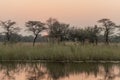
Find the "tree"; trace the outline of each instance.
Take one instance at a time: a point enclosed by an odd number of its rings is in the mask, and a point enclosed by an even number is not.
[[[85,33],[84,35],[84,30],[81,28],[74,27],[70,27],[68,30],[69,38],[69,40],[73,41],[76,42],[74,41],[79,41],[83,43],[84,45]]]
[[[60,41],[66,40],[64,39],[67,38],[67,32],[69,25],[70,24],[61,23],[55,19],[50,18],[50,19],[47,20],[47,24],[49,28],[49,34],[52,39],[53,37],[54,42],[55,40],[59,42]]]
[[[87,27],[84,31],[85,36],[89,41],[91,43],[95,43],[97,46],[98,40],[98,35],[100,34],[101,30],[101,28],[99,26],[98,28],[96,24],[94,27]]]
[[[98,36],[100,33],[101,29],[99,27],[98,28],[96,24],[94,27],[87,27],[83,29],[84,28],[74,28],[76,27],[69,28],[69,36],[70,34],[69,38],[70,40],[75,41],[79,41],[83,44],[84,44],[86,40],[90,42],[91,43],[96,43],[97,46],[98,40]]]
[[[16,43],[21,41],[22,37],[22,35],[14,33],[11,35],[11,40],[10,38],[11,43]]]
[[[98,21],[100,24],[101,22],[104,30],[105,43],[108,44],[109,44],[109,37],[112,33],[113,35],[113,30],[115,29],[116,25],[116,24],[109,19],[107,19],[105,18]]]
[[[36,40],[38,36],[42,31],[46,29],[45,24],[39,21],[28,21],[27,23],[26,21],[26,26],[30,32],[31,31],[32,31],[35,37],[34,36],[33,45],[34,47]]]
[[[12,34],[15,34],[21,29],[13,25],[17,24],[16,23],[16,22],[9,20],[7,21],[0,21],[0,25],[4,28],[4,32],[2,32],[6,35],[6,39],[5,43],[6,41],[10,42],[10,41]]]
[[[98,43],[98,36],[99,36],[102,29],[96,25],[93,27],[93,39],[95,42],[97,46]]]

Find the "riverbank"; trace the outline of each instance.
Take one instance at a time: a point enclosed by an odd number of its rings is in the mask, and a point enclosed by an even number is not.
[[[70,45],[62,44],[53,44],[55,45],[51,44],[37,44],[34,48],[31,44],[27,44],[19,43],[21,44],[5,45],[7,46],[1,45],[0,46],[0,60],[3,61],[16,60],[20,61],[19,60],[23,61],[28,60],[38,60],[45,61],[62,62],[72,62],[85,61],[83,62],[90,61],[120,61],[120,46],[118,45],[113,44],[108,46],[109,45],[96,45],[98,46],[92,45],[83,45],[77,44],[79,45],[68,44]]]

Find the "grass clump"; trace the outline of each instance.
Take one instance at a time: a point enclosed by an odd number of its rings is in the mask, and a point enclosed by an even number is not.
[[[97,61],[102,60],[108,61],[111,60],[120,60],[120,46],[118,45],[108,45],[110,46],[104,45],[100,45],[96,46],[92,45],[73,45],[69,44],[71,45],[56,44],[50,45],[52,44],[39,44],[34,47],[32,47],[32,44],[18,43],[20,44],[9,45],[5,45],[7,46],[1,45],[0,48],[0,60],[45,60],[50,61],[48,60],[53,61],[78,61],[95,60]]]

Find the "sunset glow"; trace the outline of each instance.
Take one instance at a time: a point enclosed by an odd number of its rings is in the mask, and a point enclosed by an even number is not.
[[[80,26],[95,25],[97,20],[105,17],[109,18],[114,21],[116,22],[120,22],[120,4],[119,6],[120,0],[0,0],[0,20],[6,20],[10,19],[14,20],[20,24],[25,24],[23,23],[29,20],[38,20],[45,21],[50,17],[56,18],[61,21],[64,22],[72,24],[73,25]]]

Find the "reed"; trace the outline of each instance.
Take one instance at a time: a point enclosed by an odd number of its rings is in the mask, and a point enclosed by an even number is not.
[[[120,60],[120,46],[118,45],[113,44],[111,45],[96,45],[98,46],[87,44],[88,45],[83,45],[77,44],[79,45],[71,44],[46,44],[48,43],[37,44],[37,45],[33,47],[31,43],[21,43],[17,44],[7,45],[5,46],[1,44],[0,47],[0,60],[43,60],[50,61],[48,60],[53,61],[84,61],[93,60],[97,61],[102,60],[107,61],[112,60],[117,61],[115,60]]]

